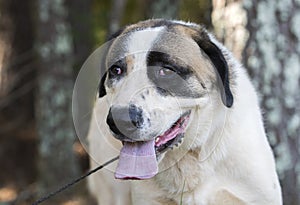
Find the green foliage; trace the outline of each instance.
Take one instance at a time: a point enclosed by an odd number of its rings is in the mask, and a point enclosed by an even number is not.
[[[212,8],[211,1],[207,0],[189,0],[179,1],[178,5],[172,4],[168,2],[163,1],[151,0],[127,0],[123,18],[120,23],[121,27],[126,25],[150,18],[171,18],[205,24],[209,27],[211,26],[211,20],[210,16]],[[93,30],[93,34],[95,41],[96,47],[105,42],[107,35],[107,30],[109,22],[110,15],[112,15],[111,10],[112,1],[102,0],[94,0],[92,3],[92,14]],[[171,16],[167,14],[164,8],[170,8]],[[174,17],[174,13],[177,13],[178,17]],[[171,5],[164,5],[168,3]]]
[[[201,24],[204,24],[209,27],[211,26],[211,17],[212,5],[211,1],[207,0],[183,0],[185,1],[180,1],[179,18],[180,19],[185,21],[189,21]]]
[[[135,23],[141,20],[147,19],[146,18],[146,10],[148,5],[147,4],[145,1],[146,0],[127,0],[127,4],[125,10],[123,19],[121,23],[122,26],[126,26],[124,25]]]
[[[94,0],[92,4],[93,4],[91,10],[92,8],[92,19],[93,31],[96,47],[97,47],[103,43],[105,42],[106,38],[108,25],[110,12],[111,2],[112,1],[102,0]]]

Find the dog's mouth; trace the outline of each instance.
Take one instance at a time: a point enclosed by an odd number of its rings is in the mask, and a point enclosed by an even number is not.
[[[190,110],[179,117],[179,119],[167,130],[162,134],[149,141],[123,142],[123,148],[121,149],[119,161],[115,174],[115,178],[122,179],[148,179],[154,177],[158,172],[158,166],[157,157],[161,154],[174,146],[178,146],[181,142],[184,135],[190,116]]]
[[[170,148],[173,148],[174,144],[176,146],[182,142],[182,138],[184,137],[184,132],[189,120],[190,112],[191,111],[184,113],[170,128],[161,135],[155,138],[155,146],[156,154],[158,155],[166,151]]]

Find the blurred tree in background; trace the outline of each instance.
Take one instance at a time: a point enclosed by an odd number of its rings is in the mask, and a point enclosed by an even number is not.
[[[244,61],[250,72],[255,84],[261,95],[261,102],[265,115],[265,124],[268,136],[273,148],[276,158],[278,171],[283,191],[284,201],[286,205],[300,205],[300,111],[299,107],[300,103],[300,94],[299,90],[300,82],[300,30],[299,26],[300,14],[300,2],[291,0],[268,0],[264,1],[260,0],[245,0],[244,4],[247,11],[248,22],[247,27],[249,31],[250,35],[244,54]]]
[[[0,187],[6,184],[10,185],[12,180],[18,181],[21,186],[23,186],[34,181],[36,173],[35,165],[36,153],[36,149],[35,112],[34,105],[36,86],[36,53],[34,49],[34,42],[35,38],[34,29],[34,0],[24,1],[20,2],[16,0],[0,0],[0,164],[1,168],[0,177]]]
[[[178,19],[203,24],[209,29],[215,31],[217,38],[225,44],[248,68],[257,88],[261,94],[261,99],[269,138],[275,152],[286,205],[300,205],[300,161],[299,147],[300,119],[299,101],[300,49],[300,34],[296,24],[298,23],[300,3],[294,0],[211,0],[62,0],[57,1],[37,0],[19,1],[15,0],[0,0],[0,163],[1,167],[0,178],[0,204],[28,204],[37,194],[42,194],[78,175],[88,167],[87,155],[76,139],[71,116],[71,97],[73,84],[77,74],[85,60],[94,50],[106,41],[107,37],[125,25],[149,18],[157,18]],[[70,189],[74,196],[68,194],[66,198],[79,205],[93,204],[84,189]],[[62,204],[63,200],[57,199],[47,204]]]
[[[50,2],[47,0],[37,0],[38,9],[37,38],[36,42],[40,60],[39,62],[38,89],[36,100],[37,128],[39,135],[39,158],[38,163],[39,175],[38,176],[40,194],[53,189],[59,184],[69,178],[73,178],[79,174],[73,151],[73,145],[76,139],[72,121],[72,103],[71,105],[73,82],[73,71],[72,67],[74,63],[74,53],[71,34],[70,23],[67,21],[68,9],[63,3],[63,1],[56,1]]]
[[[242,56],[248,36],[248,32],[246,27],[247,21],[246,11],[243,7],[243,0],[237,0],[233,1],[231,0],[213,0],[213,10],[211,14],[213,27],[216,37],[222,42],[223,42],[226,47],[232,51],[234,55],[237,59],[242,60]]]

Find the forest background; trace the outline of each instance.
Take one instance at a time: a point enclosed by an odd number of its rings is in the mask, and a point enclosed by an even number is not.
[[[224,43],[245,66],[259,93],[267,134],[277,162],[277,169],[282,187],[285,205],[300,205],[300,43],[300,0],[123,0],[28,0],[24,1],[12,0],[0,0],[0,173],[0,205],[21,205],[30,204],[38,197],[88,170],[89,165],[88,156],[77,137],[72,120],[72,95],[75,79],[83,63],[92,52],[106,41],[107,37],[124,25],[150,18],[178,19],[203,24],[216,35],[219,40]],[[46,204],[77,205],[94,205],[94,200],[89,196],[85,180],[75,187],[50,200]]]

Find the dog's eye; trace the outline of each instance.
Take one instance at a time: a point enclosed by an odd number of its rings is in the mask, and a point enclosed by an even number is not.
[[[119,76],[123,74],[123,69],[120,67],[115,65],[113,66],[109,69],[109,73],[113,76]]]
[[[159,69],[158,68],[157,75],[160,77],[165,78],[169,78],[175,75],[176,73],[172,68],[168,67],[163,67]]]

